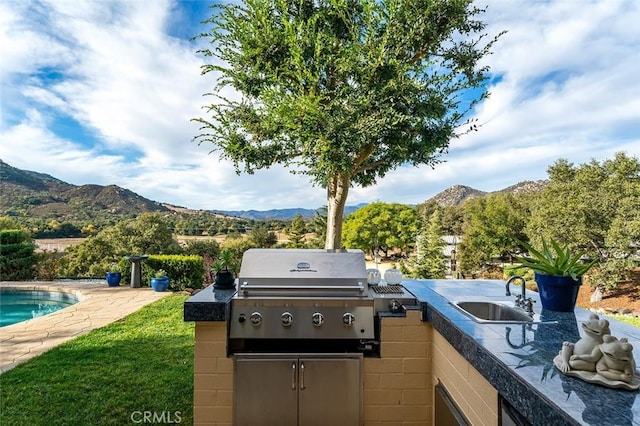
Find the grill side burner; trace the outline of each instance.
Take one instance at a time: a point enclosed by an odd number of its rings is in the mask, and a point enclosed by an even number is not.
[[[388,312],[397,313],[404,312],[406,306],[417,305],[417,300],[413,294],[407,290],[401,284],[393,285],[379,285],[370,287],[370,292],[374,300],[374,309],[376,314],[383,312]]]

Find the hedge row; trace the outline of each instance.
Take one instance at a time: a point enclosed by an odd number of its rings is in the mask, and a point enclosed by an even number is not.
[[[0,280],[15,281],[19,281],[33,279],[35,274],[35,266],[37,262],[37,257],[35,253],[35,245],[31,237],[21,230],[0,230]]]
[[[150,280],[156,272],[161,269],[165,271],[170,279],[169,289],[176,291],[180,291],[189,288],[197,289],[202,288],[205,271],[203,257],[196,255],[150,255],[146,260],[142,262],[142,276],[143,284],[150,285]]]

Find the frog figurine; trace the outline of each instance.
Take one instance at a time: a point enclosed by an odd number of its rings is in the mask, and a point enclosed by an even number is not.
[[[609,322],[605,319],[601,320],[597,314],[591,314],[588,320],[582,323],[582,328],[585,333],[584,337],[574,343],[568,342],[564,342],[562,348],[559,353],[559,368],[564,374],[571,370],[576,370],[594,372],[596,371],[596,364],[602,356],[600,346],[603,342],[603,336],[610,334]]]
[[[603,338],[603,343],[599,345],[600,351],[602,355],[596,366],[596,372],[605,378],[611,380],[616,380],[631,383],[634,377],[636,368],[633,356],[633,346],[628,342],[626,338],[621,338],[619,341],[615,336],[605,335]]]

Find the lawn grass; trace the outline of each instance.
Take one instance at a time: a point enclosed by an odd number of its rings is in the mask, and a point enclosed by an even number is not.
[[[636,317],[629,316],[623,315],[607,315],[619,321],[627,323],[636,327],[640,327],[640,318]]]
[[[65,343],[0,375],[0,425],[117,425],[141,423],[146,412],[167,423],[193,424],[193,370],[194,324],[183,322],[183,306],[186,296],[170,295],[151,304],[121,320]]]

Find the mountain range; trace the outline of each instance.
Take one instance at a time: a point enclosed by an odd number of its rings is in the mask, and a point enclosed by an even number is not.
[[[0,159],[0,216],[25,217],[40,217],[44,219],[54,218],[60,222],[98,218],[121,218],[134,217],[143,212],[179,213],[188,214],[208,212],[212,214],[257,220],[279,219],[288,220],[300,213],[305,219],[312,217],[318,209],[291,208],[260,211],[254,210],[240,210],[236,211],[220,210],[203,211],[190,209],[147,199],[125,188],[114,185],[73,185],[46,174],[14,168]],[[456,206],[471,198],[480,197],[489,193],[466,186],[455,185],[426,200],[425,203],[434,202],[442,206]],[[549,182],[545,181],[524,181],[496,192],[520,193],[539,191]],[[345,216],[365,205],[365,203],[345,207]]]

